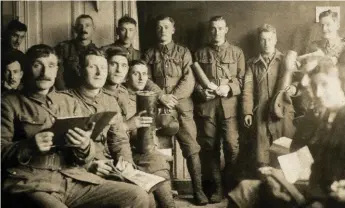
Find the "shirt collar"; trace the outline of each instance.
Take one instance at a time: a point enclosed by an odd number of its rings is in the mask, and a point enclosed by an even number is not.
[[[171,51],[173,48],[175,44],[174,41],[171,41],[171,42],[165,45],[160,44],[159,43],[158,48],[161,52],[163,50],[165,46],[168,48],[168,51]]]
[[[104,93],[104,89],[102,88],[101,88],[99,93],[96,96],[92,97],[86,96],[86,95],[82,93],[80,89],[76,89],[74,90],[77,95],[79,95],[80,99],[81,98],[87,103],[91,105],[93,105],[95,102],[95,100],[97,104],[97,100],[100,100],[100,98],[103,94]]]
[[[283,55],[280,51],[276,49],[274,54],[270,60],[275,60],[273,59],[281,60]],[[261,54],[261,52],[254,60],[254,64],[255,64],[260,61],[263,63],[265,63],[264,59]]]
[[[114,46],[116,46],[120,47],[124,49],[131,50],[133,49],[133,45],[131,43],[129,47],[125,47],[123,43],[119,40],[116,40],[114,44]]]
[[[214,44],[210,44],[211,48],[213,48],[215,50],[219,51],[229,47],[230,45],[230,43],[226,40],[224,43],[219,46],[218,46]]]

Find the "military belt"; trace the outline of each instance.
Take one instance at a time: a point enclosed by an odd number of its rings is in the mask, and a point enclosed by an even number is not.
[[[67,165],[64,157],[62,152],[58,152],[50,154],[46,155],[34,156],[24,165],[39,169],[56,170],[60,170],[67,167]]]
[[[154,81],[156,81],[155,83],[159,86],[165,88],[169,87],[173,87],[176,86],[180,79],[179,77],[156,77],[158,78]]]
[[[220,78],[218,79],[211,79],[210,81],[217,85],[218,86],[223,85],[227,85],[229,83],[229,79]]]

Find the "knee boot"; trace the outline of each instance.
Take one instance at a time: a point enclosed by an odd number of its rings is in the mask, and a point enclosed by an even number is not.
[[[192,181],[193,189],[193,194],[196,205],[205,205],[208,203],[208,199],[204,193],[202,187],[202,180],[200,159],[198,153],[192,155],[187,158],[187,167]]]
[[[214,185],[214,191],[210,198],[210,202],[213,203],[220,203],[223,197],[223,193],[222,182],[220,164],[220,158],[214,158],[212,162],[211,167],[212,177]]]

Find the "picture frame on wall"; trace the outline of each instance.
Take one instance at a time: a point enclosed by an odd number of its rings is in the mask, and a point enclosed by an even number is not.
[[[338,17],[340,17],[340,6],[317,6],[316,8],[315,19],[316,17],[315,22],[318,23],[319,21],[319,17],[320,13],[324,12],[325,11],[330,10],[334,12],[338,13]],[[338,18],[339,20],[340,22],[340,18]]]

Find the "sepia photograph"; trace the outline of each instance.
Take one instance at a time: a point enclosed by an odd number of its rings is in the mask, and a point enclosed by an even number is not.
[[[260,1],[200,1],[88,0],[82,1],[50,0],[21,0],[1,2],[1,207],[8,208],[262,208],[345,208],[345,1]]]

